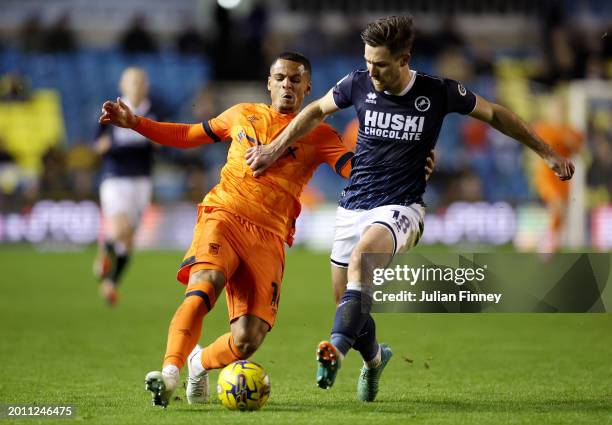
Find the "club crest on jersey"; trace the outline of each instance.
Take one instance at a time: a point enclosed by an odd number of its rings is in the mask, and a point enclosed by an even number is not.
[[[216,255],[215,256],[219,254],[220,246],[219,244],[215,243],[209,243],[209,254],[214,255]]]
[[[377,95],[375,93],[371,92],[369,92],[366,96],[365,104],[366,103],[376,104],[376,99]]]
[[[431,105],[430,99],[425,96],[420,96],[416,98],[415,103],[415,107],[418,111],[423,112],[427,111],[430,107]]]

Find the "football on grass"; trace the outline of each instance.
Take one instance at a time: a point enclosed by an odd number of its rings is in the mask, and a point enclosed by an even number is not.
[[[224,406],[231,410],[235,410],[248,411],[257,410],[264,406],[268,399],[270,394],[270,380],[264,369],[259,364],[246,360],[235,362],[225,367],[219,374],[217,389],[219,399]]]

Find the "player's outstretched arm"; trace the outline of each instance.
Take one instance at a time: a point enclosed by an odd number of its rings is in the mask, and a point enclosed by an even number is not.
[[[529,128],[529,126],[510,110],[500,105],[490,102],[479,96],[476,96],[476,105],[474,109],[470,114],[473,117],[488,123],[497,130],[522,143],[534,151],[542,158],[561,180],[569,180],[573,176],[574,170],[574,164],[568,159],[557,154],[540,138]]]
[[[248,164],[253,171],[253,175],[256,177],[260,175],[281,156],[291,144],[311,131],[329,115],[339,110],[334,101],[331,89],[327,94],[305,107],[291,122],[279,136],[269,144],[265,145],[260,145],[249,148],[245,155]]]
[[[127,105],[118,98],[116,102],[106,101],[102,107],[102,113],[99,119],[100,124],[111,124],[119,127],[132,129],[146,137],[148,139],[159,144],[179,148],[191,148],[204,144],[213,143],[214,141],[205,131],[202,124],[191,124],[163,123],[155,121],[135,115]]]

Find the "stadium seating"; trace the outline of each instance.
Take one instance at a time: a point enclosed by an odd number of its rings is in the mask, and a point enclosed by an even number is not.
[[[59,92],[66,125],[68,143],[81,139],[90,140],[94,135],[99,107],[102,102],[117,95],[117,82],[122,71],[126,66],[134,65],[143,67],[150,75],[153,93],[160,98],[170,111],[179,110],[181,105],[189,101],[196,89],[209,78],[209,66],[203,58],[186,57],[173,53],[162,53],[154,55],[138,55],[128,56],[114,50],[84,50],[68,54],[31,54],[12,49],[0,52],[0,74],[15,72],[25,76],[33,89],[52,88]]]
[[[117,84],[122,71],[128,66],[133,65],[143,67],[150,76],[152,95],[160,100],[168,113],[166,118],[170,120],[188,120],[192,117],[182,116],[198,89],[210,79],[211,68],[206,58],[194,56],[184,56],[174,52],[128,55],[116,50],[83,49],[73,53],[54,54],[42,53],[28,53],[13,49],[0,50],[0,75],[9,72],[16,72],[26,77],[32,89],[55,89],[55,95],[45,94],[54,98],[55,105],[52,110],[57,111],[55,117],[46,120],[33,131],[37,134],[26,139],[38,141],[27,146],[32,152],[27,155],[30,168],[37,169],[34,153],[42,154],[45,143],[41,134],[52,135],[55,140],[65,138],[68,145],[80,140],[92,140],[95,133],[100,106],[103,101],[118,96]],[[491,146],[476,156],[466,155],[459,133],[464,119],[459,116],[452,115],[447,118],[438,143],[438,168],[443,171],[456,172],[463,167],[472,167],[483,184],[483,191],[487,199],[495,199],[503,195],[505,199],[521,200],[530,196],[525,190],[523,169],[519,163],[505,175],[501,175],[498,169],[487,165],[499,156],[500,146]],[[313,58],[313,92],[307,101],[322,95],[337,81],[351,70],[364,67],[361,56],[335,55]],[[512,61],[502,61],[498,71],[504,84],[500,91],[513,90],[527,91],[525,86],[517,87],[517,79],[512,77],[523,72],[530,62]],[[320,170],[312,182],[326,194],[336,194],[343,183],[331,175],[332,171]],[[482,77],[469,82],[469,87],[489,98],[494,98],[495,84],[491,77]],[[422,72],[435,74],[435,64],[432,58],[421,56],[414,59],[410,66]],[[341,131],[355,114],[350,108],[330,118],[329,123]],[[22,120],[17,120],[15,126],[26,129]],[[512,105],[521,113],[524,105]],[[499,187],[504,187],[504,193],[499,192]],[[64,118],[62,123],[60,111]]]

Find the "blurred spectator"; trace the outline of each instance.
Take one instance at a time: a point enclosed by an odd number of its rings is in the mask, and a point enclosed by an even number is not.
[[[20,177],[20,170],[16,163],[15,157],[9,151],[6,147],[6,143],[4,139],[0,137],[0,202],[15,195],[18,189]]]
[[[46,198],[57,199],[68,195],[68,181],[66,169],[66,154],[64,150],[56,146],[52,146],[42,157],[43,167],[43,171],[40,178],[40,191],[42,196]]]
[[[480,77],[489,77],[493,75],[494,71],[494,58],[491,45],[486,40],[478,39],[471,45],[473,53],[473,59],[472,61],[474,73]]]
[[[587,179],[590,186],[596,189],[602,189],[608,193],[608,202],[611,201],[610,197],[612,194],[612,138],[604,133],[597,131],[594,135],[592,142],[592,149],[593,161],[587,175]]]
[[[236,45],[230,12],[226,9],[216,4],[214,13],[215,17],[214,22],[216,22],[216,31],[211,49],[211,56],[213,63],[213,78],[216,80],[225,80],[232,79],[235,67],[234,60],[235,55],[227,53],[236,51]]]
[[[92,197],[94,188],[97,160],[97,156],[90,146],[83,141],[77,141],[67,152],[66,164],[70,187],[71,194],[81,199]]]
[[[439,75],[459,81],[466,82],[472,78],[473,74],[472,62],[468,60],[462,49],[456,46],[450,46],[443,50],[436,60],[436,71]]]
[[[183,157],[185,158],[181,161],[182,169],[185,173],[185,181],[186,199],[190,201],[198,203],[202,198],[202,194],[208,192],[210,186],[205,166],[201,157],[193,155]]]
[[[206,120],[217,115],[223,111],[223,107],[218,104],[221,95],[220,90],[214,82],[212,82],[204,85],[196,92],[192,104],[192,108],[187,119],[194,119],[200,121]]]
[[[136,15],[132,21],[130,26],[120,38],[120,46],[123,51],[127,53],[153,53],[157,51],[157,45],[152,35],[147,28],[145,17],[141,15]]]
[[[43,45],[43,51],[54,53],[59,52],[67,52],[75,50],[76,46],[75,38],[72,30],[70,26],[70,16],[68,12],[61,14],[58,18],[45,33]]]
[[[320,17],[315,17],[310,19],[304,32],[301,36],[295,38],[286,48],[295,51],[302,52],[310,57],[333,55],[335,51],[333,44],[325,32]],[[360,38],[358,45],[361,51],[363,49]]]
[[[211,49],[211,56],[213,60],[214,76],[215,80],[250,80],[259,79],[268,74],[264,54],[264,47],[266,43],[268,12],[264,3],[257,3],[250,12],[240,30],[236,30],[236,25],[231,16],[231,12],[217,4],[215,11],[215,21],[217,25],[217,29]],[[229,52],[241,52],[233,55]]]
[[[457,26],[455,17],[452,15],[446,15],[441,21],[440,30],[436,33],[437,43],[441,48],[458,48],[460,49],[464,47],[466,43],[464,38]]]
[[[185,179],[188,185],[188,193],[191,192],[190,197],[197,197],[211,189],[218,181],[221,167],[225,164],[229,147],[227,143],[217,143],[207,146],[205,154],[202,149],[185,150],[181,151],[183,158],[189,165],[186,170],[186,175]],[[190,116],[186,117],[186,121],[199,121],[203,122],[218,115],[224,110],[226,106],[220,93],[224,91],[217,83],[212,82],[203,86],[196,94],[193,103],[193,108]],[[204,190],[196,189],[201,186]]]
[[[14,73],[5,75],[0,78],[0,101],[4,102],[17,101],[25,101],[29,99],[31,94],[28,86],[22,76]]]
[[[590,114],[589,121],[588,132],[592,158],[592,162],[588,170],[587,179],[591,201],[591,206],[595,206],[612,202],[612,111],[599,111]]]
[[[456,26],[456,20],[452,15],[448,15],[440,20],[440,25],[437,31],[433,32],[425,32],[418,28],[416,29],[415,44],[413,50],[413,57],[433,57],[438,55],[447,49],[457,49],[462,50],[465,46],[465,39]]]
[[[601,51],[603,58],[607,60],[612,59],[612,24],[609,24],[601,36]]]
[[[19,40],[21,41],[21,45],[24,51],[29,52],[42,50],[45,36],[39,14],[33,14],[26,18],[19,31]]]
[[[456,186],[451,184],[456,187],[450,187],[449,191],[450,197],[455,196],[454,201],[460,201],[475,202],[483,200],[483,191],[481,181],[476,173],[470,169],[466,169],[459,174]]]
[[[15,163],[15,159],[12,153],[9,152],[6,147],[6,143],[4,139],[0,137],[0,166],[2,166]]]
[[[244,79],[259,79],[268,75],[267,64],[264,60],[263,47],[267,32],[268,16],[268,9],[262,1],[258,1],[253,8],[247,17],[246,28],[245,52],[247,56],[242,60],[246,60],[251,65],[247,67],[241,67],[245,72]]]
[[[570,181],[561,181],[543,160],[539,160],[536,172],[536,186],[540,197],[546,205],[549,213],[549,232],[542,239],[538,250],[543,253],[552,253],[556,251],[561,241],[561,232],[564,226],[569,197]],[[537,134],[558,154],[565,157],[571,157],[581,149],[583,136],[568,124],[568,114],[566,101],[559,96],[551,99],[546,119],[535,124],[534,128]]]
[[[202,55],[205,51],[205,41],[200,32],[192,25],[194,24],[190,24],[178,35],[176,45],[177,49],[181,54],[190,55]]]

